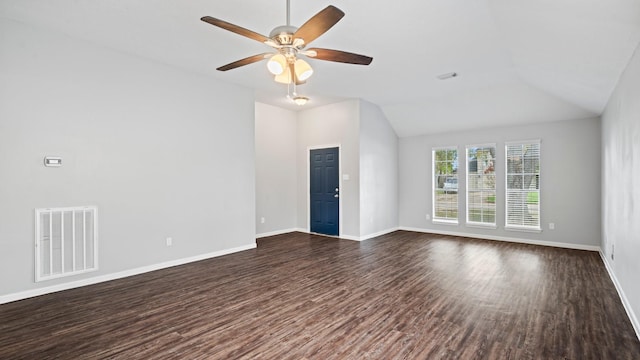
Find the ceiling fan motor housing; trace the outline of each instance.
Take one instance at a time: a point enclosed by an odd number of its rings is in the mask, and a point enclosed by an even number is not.
[[[277,42],[281,45],[291,45],[293,42],[293,34],[297,31],[297,27],[287,25],[283,25],[275,28],[270,32],[269,37]]]

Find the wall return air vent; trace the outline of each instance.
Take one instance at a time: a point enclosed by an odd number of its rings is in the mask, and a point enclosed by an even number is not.
[[[36,282],[98,270],[97,208],[93,206],[83,206],[81,207],[47,208],[35,209],[35,278]]]

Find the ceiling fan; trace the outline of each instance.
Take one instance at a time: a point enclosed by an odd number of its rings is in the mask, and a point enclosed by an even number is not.
[[[307,45],[333,27],[345,14],[339,9],[331,5],[322,10],[298,28],[290,25],[290,0],[287,0],[287,24],[273,28],[268,37],[250,30],[210,16],[201,17],[201,20],[218,27],[266,44],[274,48],[277,52],[264,53],[255,55],[218,67],[218,71],[226,71],[267,59],[269,59],[267,66],[269,70],[275,77],[275,81],[286,84],[302,84],[313,74],[313,70],[309,64],[298,56],[302,55],[315,59],[352,64],[369,65],[374,58],[366,56],[338,50],[315,48],[305,49]]]

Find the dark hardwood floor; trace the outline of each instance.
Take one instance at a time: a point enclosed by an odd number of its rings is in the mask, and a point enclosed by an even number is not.
[[[401,231],[360,243],[299,233],[260,239],[256,249],[100,284],[0,305],[0,359],[429,359],[640,359],[640,344],[598,253]]]

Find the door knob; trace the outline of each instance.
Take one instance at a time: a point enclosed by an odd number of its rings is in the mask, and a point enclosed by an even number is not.
[[[339,194],[335,194],[334,197],[334,198],[338,198],[339,196]]]
[[[335,192],[339,192],[339,188],[336,187],[335,190]]]

